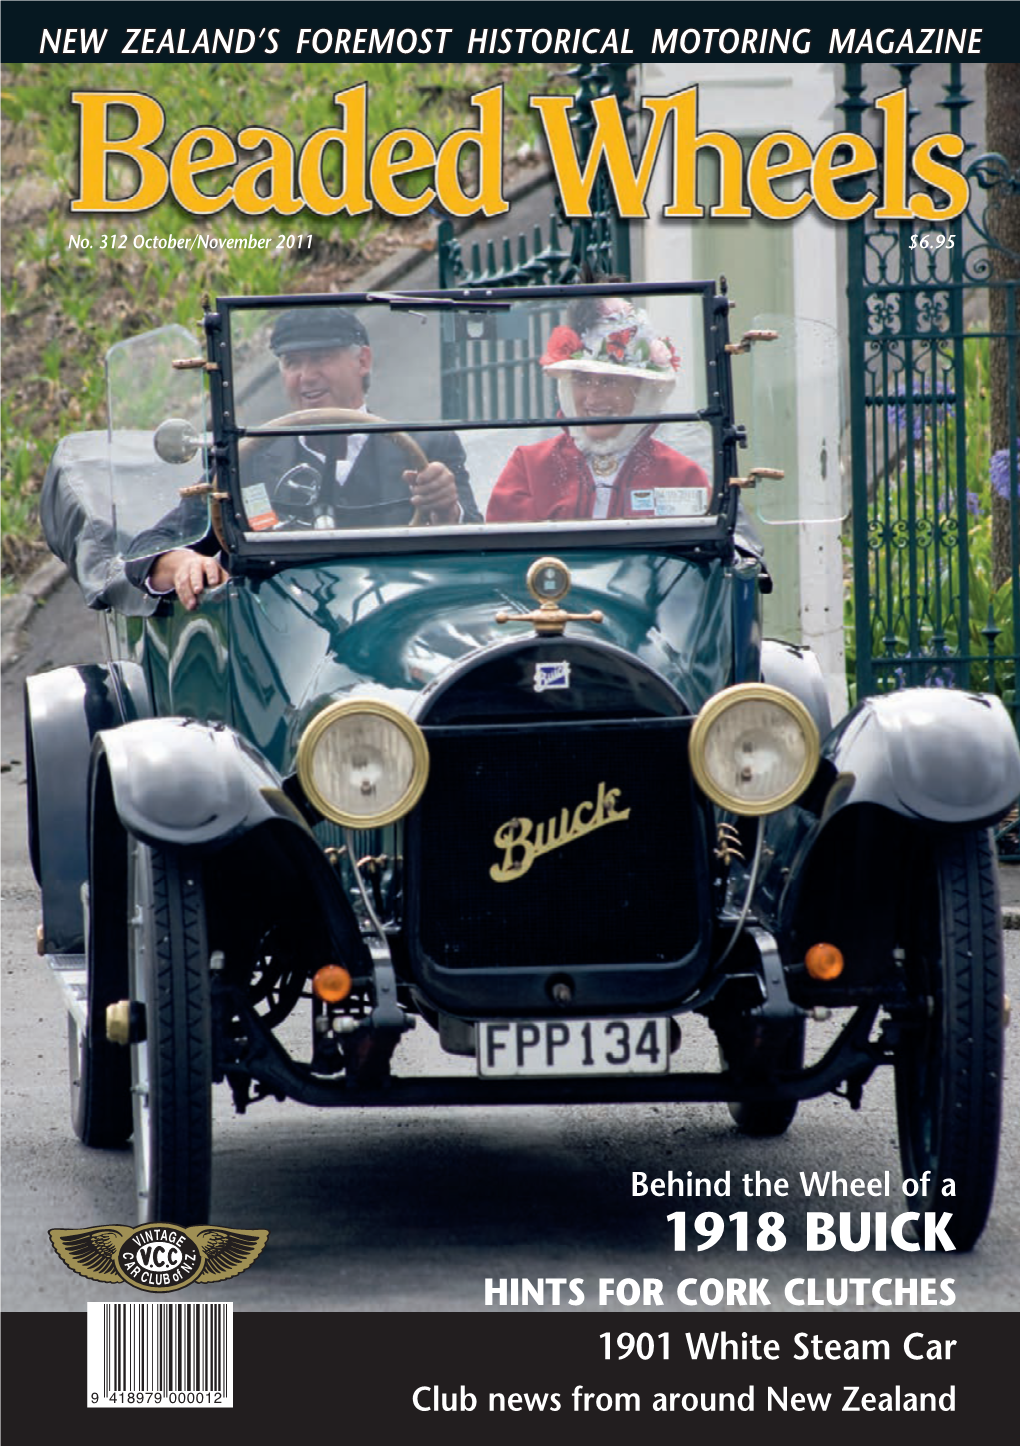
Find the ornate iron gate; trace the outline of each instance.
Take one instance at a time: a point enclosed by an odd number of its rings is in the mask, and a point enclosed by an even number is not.
[[[523,233],[496,241],[470,243],[467,256],[450,220],[443,219],[438,228],[439,288],[547,285],[583,280],[588,273],[630,277],[629,223],[618,216],[605,170],[601,168],[592,191],[592,218],[567,224],[559,214],[551,212],[545,231],[536,225],[530,237]],[[541,328],[537,326],[534,337],[510,341],[455,339],[453,328],[442,340],[440,361],[444,417],[469,419],[525,417],[553,401],[535,394],[543,383],[534,366]],[[630,89],[626,63],[582,64],[570,73],[577,77],[577,88],[570,122],[576,133],[578,157],[582,167],[589,153],[594,123],[591,106],[599,96],[616,95],[626,116]]]
[[[1020,725],[1017,674],[1020,629],[1020,507],[1018,503],[1018,420],[1020,255],[1003,242],[1010,207],[1019,205],[1020,178],[1003,158],[969,143],[960,164],[972,188],[969,212],[943,225],[859,219],[849,226],[849,316],[853,531],[853,619],[847,642],[858,698],[908,685],[969,688],[1001,695]],[[943,128],[963,137],[968,98],[961,64],[941,65]],[[845,65],[843,112],[850,131],[861,134],[869,105],[862,65]],[[917,82],[915,63],[884,68],[876,94]],[[993,540],[999,561],[993,573]]]

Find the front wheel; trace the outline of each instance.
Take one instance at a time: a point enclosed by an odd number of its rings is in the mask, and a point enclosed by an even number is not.
[[[919,935],[906,956],[908,984],[922,1018],[904,1027],[894,1058],[900,1154],[905,1178],[920,1182],[910,1203],[918,1209],[953,1213],[946,1232],[958,1250],[971,1250],[984,1228],[994,1193],[1001,1119],[1003,1038],[1003,955],[996,871],[990,833],[979,830],[938,840],[931,853],[932,895],[920,912]]]
[[[202,876],[194,862],[176,851],[133,843],[128,868],[130,997],[144,1008],[144,1037],[131,1045],[135,1175],[138,1222],[161,1221],[184,1226],[208,1223],[211,1185],[211,1083],[212,1061],[209,961]]]

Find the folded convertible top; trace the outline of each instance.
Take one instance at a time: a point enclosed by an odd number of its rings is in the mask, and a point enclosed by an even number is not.
[[[179,481],[176,469],[160,461],[154,450],[151,431],[120,431],[111,436],[103,430],[72,434],[59,442],[46,473],[40,497],[40,515],[44,533],[51,550],[66,564],[91,609],[113,609],[132,616],[151,614],[158,603],[130,583],[124,573],[124,554],[134,536],[151,523],[153,474],[165,470],[172,485]],[[115,468],[118,482],[116,499],[111,481]]]

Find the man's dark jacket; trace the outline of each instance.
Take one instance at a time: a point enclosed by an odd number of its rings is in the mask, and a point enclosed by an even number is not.
[[[399,527],[409,524],[414,511],[403,472],[413,467],[407,455],[387,434],[369,432],[343,484],[328,479],[324,482],[316,511],[331,511],[337,528]],[[263,483],[275,511],[282,477],[303,462],[326,476],[332,469],[326,459],[337,439],[333,437],[280,438],[263,446],[241,466],[243,487]],[[130,550],[135,556],[124,565],[129,580],[142,589],[155,556],[178,545],[177,539],[197,531],[193,516],[206,507],[204,501],[186,500],[165,518],[133,539]],[[430,461],[442,462],[454,475],[464,523],[482,522],[469,480],[463,446],[455,432],[411,433]],[[211,530],[193,546],[195,550],[212,556],[220,547]]]

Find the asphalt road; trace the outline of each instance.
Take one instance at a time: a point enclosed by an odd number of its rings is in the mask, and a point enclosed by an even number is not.
[[[344,1112],[266,1102],[239,1119],[217,1092],[213,1223],[270,1230],[267,1249],[248,1273],[204,1292],[247,1310],[454,1311],[483,1309],[487,1279],[581,1279],[587,1308],[597,1308],[600,1279],[661,1280],[665,1307],[681,1312],[675,1288],[680,1279],[759,1281],[772,1310],[797,1309],[783,1299],[787,1281],[815,1278],[823,1301],[826,1280],[894,1278],[908,1294],[923,1280],[951,1281],[955,1303],[929,1313],[1016,1309],[1020,1292],[1020,1174],[1017,1029],[1008,1034],[1007,1103],[999,1189],[990,1223],[976,1252],[966,1257],[874,1251],[808,1253],[804,1248],[806,1210],[860,1208],[896,1214],[909,1207],[900,1192],[891,1080],[873,1080],[857,1114],[833,1097],[803,1105],[787,1137],[771,1142],[744,1140],[733,1131],[725,1107],[714,1105]],[[36,612],[27,653],[2,676],[2,765],[0,797],[3,855],[3,1307],[8,1311],[78,1309],[110,1292],[71,1273],[49,1248],[48,1228],[131,1222],[132,1191],[130,1150],[92,1151],[75,1142],[68,1122],[65,1025],[57,992],[33,947],[39,904],[26,853],[20,690],[26,672],[100,656],[98,626],[68,583]],[[789,1244],[777,1254],[756,1249],[737,1251],[731,1228],[711,1251],[676,1254],[668,1215],[689,1202],[631,1196],[632,1172],[687,1174],[728,1183],[730,1194],[689,1204],[723,1213],[781,1211]],[[890,1195],[844,1201],[806,1200],[799,1174],[826,1170],[890,1184]],[[458,1064],[438,1054],[421,1027],[400,1049],[415,1071]],[[693,1023],[682,1046],[695,1067],[710,1068],[715,1046]],[[791,1183],[787,1198],[744,1192],[742,1178],[755,1172]],[[1005,935],[1012,996],[1020,995],[1020,931]]]

